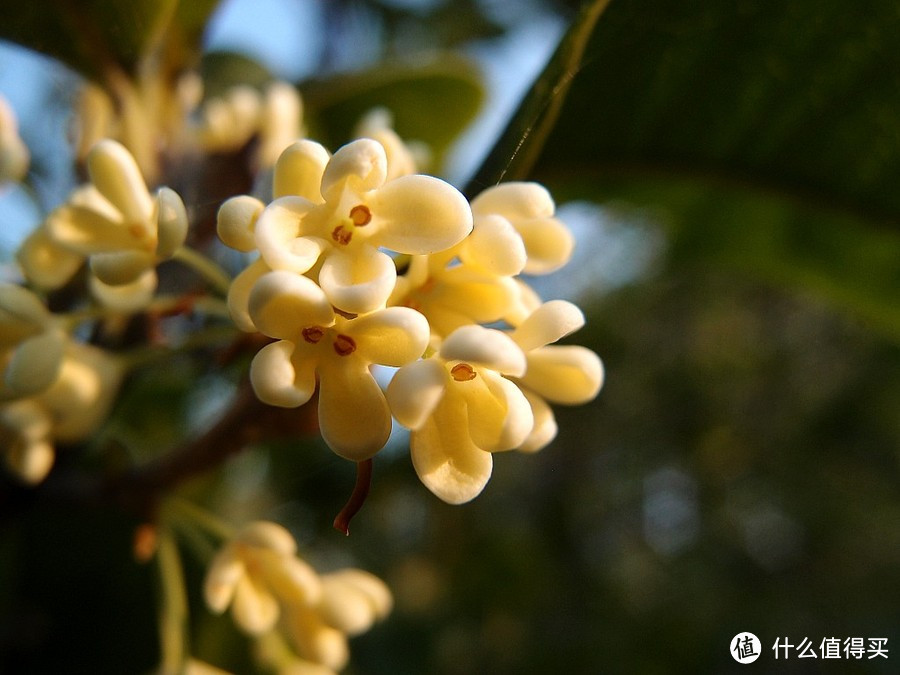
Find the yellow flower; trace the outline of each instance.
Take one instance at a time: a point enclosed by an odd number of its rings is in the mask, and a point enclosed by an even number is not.
[[[317,602],[321,595],[321,583],[314,570],[296,556],[296,542],[286,529],[272,522],[258,521],[246,526],[218,552],[211,563],[205,579],[204,594],[207,605],[214,613],[222,613],[231,604],[233,618],[238,626],[249,634],[259,635],[273,629],[281,614],[281,607],[287,604],[303,606]]]
[[[263,348],[252,361],[250,376],[255,392],[262,402],[285,407],[296,407],[309,400],[315,390],[317,374],[319,379],[318,415],[324,441],[339,455],[357,461],[372,457],[386,442],[391,429],[390,414],[383,394],[369,369],[371,365],[401,366],[418,358],[426,349],[429,337],[428,323],[422,315],[409,308],[392,307],[349,319],[335,312],[322,289],[306,277],[282,270],[265,274],[254,284],[249,301],[249,317],[262,333],[280,340]]]
[[[19,136],[18,129],[18,123],[12,108],[4,98],[0,95],[0,184],[7,181],[19,181],[24,177],[28,169],[30,154],[27,147]]]
[[[435,494],[448,503],[458,504],[471,500],[482,491],[492,472],[492,452],[517,448],[532,431],[533,419],[530,405],[518,387],[504,376],[517,377],[524,374],[526,365],[524,353],[509,336],[497,330],[471,325],[457,329],[442,343],[436,356],[403,367],[395,375],[387,388],[387,397],[394,417],[411,431],[410,447],[413,464],[422,482]]]
[[[571,303],[559,299],[543,303],[509,335],[525,353],[527,366],[524,374],[516,379],[532,407],[535,423],[533,431],[519,449],[526,452],[534,452],[546,446],[556,435],[557,427],[553,413],[547,402],[569,405],[582,404],[595,398],[603,383],[604,374],[602,362],[594,352],[582,346],[572,345],[559,346],[551,344],[581,328],[584,324],[584,316],[580,309]]]

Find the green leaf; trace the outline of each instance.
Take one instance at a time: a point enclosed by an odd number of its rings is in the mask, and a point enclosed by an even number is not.
[[[521,151],[541,153],[530,175],[569,197],[626,200],[636,205],[654,205],[667,214],[676,262],[721,263],[821,292],[828,298],[850,307],[900,336],[900,257],[900,115],[900,11],[892,0],[856,4],[830,0],[719,2],[704,0],[614,0],[596,25],[554,131],[545,139],[526,139]],[[525,100],[546,98],[545,84]]]
[[[170,51],[166,62],[175,69],[186,64],[197,53],[203,26],[219,0],[196,0],[180,2],[175,0],[64,0],[56,3],[22,2],[11,4],[4,9],[4,17],[0,25],[0,36],[56,58],[86,76],[102,81],[110,68],[121,68],[132,74],[141,57],[165,42]]]
[[[423,141],[428,144],[438,168],[448,146],[478,113],[484,97],[480,74],[471,62],[457,57],[447,57],[422,65],[381,65],[373,69],[306,83],[302,88],[305,107],[311,119],[312,135],[333,149],[353,138],[353,130],[364,114],[377,107],[387,108],[393,115],[395,131],[405,140]]]

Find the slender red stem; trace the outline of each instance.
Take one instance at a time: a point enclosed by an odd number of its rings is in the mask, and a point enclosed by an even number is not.
[[[335,518],[333,525],[335,529],[347,536],[349,535],[349,525],[351,520],[361,509],[366,500],[370,490],[372,475],[373,460],[371,458],[357,463],[357,476],[354,488],[347,502]]]

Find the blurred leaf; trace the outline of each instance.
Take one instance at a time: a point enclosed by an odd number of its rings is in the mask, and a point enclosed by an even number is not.
[[[734,264],[772,278],[824,291],[827,297],[854,308],[900,335],[900,272],[896,263],[900,242],[900,190],[896,189],[900,158],[900,18],[896,2],[869,2],[864,7],[835,1],[710,3],[699,0],[665,3],[648,0],[616,0],[598,21],[554,130],[546,139],[532,132],[518,152],[538,156],[531,175],[569,197],[631,200],[634,204],[659,206],[668,214],[677,260]],[[498,147],[499,156],[478,175],[480,184],[490,184],[501,176],[497,162],[508,161],[510,128]],[[547,99],[543,77],[516,116]],[[506,180],[527,175],[530,161],[512,162]]]
[[[189,3],[176,0],[64,0],[52,4],[48,11],[47,3],[25,2],[10,4],[4,9],[4,19],[0,24],[0,36],[54,57],[83,74],[101,81],[110,67],[117,66],[133,72],[141,56],[165,40],[180,61],[169,65],[182,66],[198,50],[200,37],[207,18],[219,0],[195,0]]]
[[[421,65],[381,65],[373,69],[340,76],[327,80],[312,81],[303,86],[304,103],[313,119],[313,135],[334,148],[352,139],[353,129],[364,114],[377,107],[384,107],[393,114],[395,129],[403,139],[423,141],[429,145],[437,168],[449,145],[478,113],[484,97],[480,75],[472,63],[457,57],[446,57]]]
[[[232,52],[212,52],[204,55],[200,65],[200,70],[204,85],[204,98],[208,99],[222,96],[232,87],[239,85],[245,85],[260,88],[273,80],[274,76],[260,63],[244,55]]]

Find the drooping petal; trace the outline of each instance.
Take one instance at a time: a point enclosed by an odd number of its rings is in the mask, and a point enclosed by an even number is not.
[[[344,323],[348,334],[355,339],[359,349],[359,355],[370,363],[398,367],[413,361],[421,356],[427,347],[430,336],[430,329],[427,321],[421,313],[406,307],[390,307]]]
[[[368,630],[377,619],[385,615],[389,611],[392,604],[391,594],[381,580],[361,570],[348,569],[322,576],[323,593],[319,609],[324,622],[352,637]]]
[[[460,327],[445,339],[441,346],[440,355],[446,360],[459,360],[486,367],[506,375],[517,376],[525,372],[525,355],[510,337],[501,331],[476,325]]]
[[[272,269],[261,258],[252,263],[242,271],[232,280],[227,297],[227,304],[230,316],[240,330],[247,332],[257,332],[256,327],[249,315],[249,296],[257,280]]]
[[[430,416],[443,396],[447,380],[446,370],[437,359],[425,359],[402,367],[394,375],[386,390],[387,400],[394,418],[405,427],[415,430],[420,428]]]
[[[43,289],[53,290],[62,286],[71,279],[81,266],[84,261],[83,255],[67,249],[50,237],[45,227],[41,226],[28,236],[17,252],[16,256],[25,276],[30,282]]]
[[[515,329],[511,334],[512,339],[526,352],[554,342],[580,329],[585,323],[584,315],[576,305],[563,300],[553,300],[545,303],[538,308]]]
[[[217,234],[225,245],[242,252],[248,252],[256,249],[256,243],[254,235],[256,223],[265,206],[261,201],[248,195],[240,195],[228,199],[222,204],[217,213]]]
[[[494,372],[487,371],[481,373],[487,383],[492,394],[498,401],[502,400],[505,412],[499,432],[495,438],[493,446],[480,446],[493,451],[500,451],[509,450],[519,447],[527,438],[534,426],[534,419],[531,406],[522,391],[516,384]],[[470,420],[473,414],[473,408],[470,404],[469,409]],[[470,421],[470,431],[472,426]]]
[[[411,434],[410,447],[412,461],[418,476],[425,486],[443,501],[452,504],[461,504],[472,500],[483,490],[492,473],[492,454],[480,449],[473,444],[468,432],[464,404],[460,401],[453,401],[448,405],[445,400],[422,427]]]
[[[343,146],[332,156],[325,169],[321,184],[321,193],[327,202],[337,201],[345,187],[358,194],[370,191],[382,186],[387,176],[387,158],[383,147],[378,142],[371,139],[358,139]]]
[[[602,386],[604,375],[603,365],[599,358],[593,351],[581,346],[558,346],[552,345],[531,351],[528,355],[528,368],[521,380],[525,386],[552,402],[571,405],[587,402],[595,397]]]
[[[204,582],[203,592],[206,604],[213,613],[220,614],[226,609],[233,599],[237,583],[245,573],[245,568],[241,559],[235,555],[234,546],[227,546],[216,553],[208,569]]]
[[[421,175],[401,176],[383,185],[368,202],[378,231],[371,236],[378,245],[401,253],[414,254],[428,254],[447,249],[463,240],[473,228],[473,216],[467,200],[458,190],[448,183],[434,177]]]
[[[525,266],[527,258],[525,246],[520,235],[507,219],[497,215],[490,214],[475,217],[475,225],[470,235],[464,240],[461,257],[464,262],[472,264],[493,274],[504,276],[513,276],[519,274]]]
[[[50,330],[44,333],[23,341],[15,350],[3,373],[3,381],[0,387],[0,399],[7,396],[22,397],[33,395],[46,389],[56,380],[60,371],[66,339],[65,334],[60,330]]]
[[[319,423],[323,439],[336,454],[354,461],[362,461],[375,455],[387,442],[391,428],[391,416],[385,397],[364,361],[352,355],[323,360],[320,369]]]
[[[116,252],[96,253],[90,257],[90,269],[96,277],[105,284],[112,286],[118,286],[132,283],[142,276],[149,270],[155,267],[155,258],[151,252],[137,250],[125,250]]]
[[[396,267],[389,256],[371,246],[363,244],[350,253],[335,249],[329,252],[322,265],[318,279],[320,285],[331,304],[346,312],[360,314],[370,312],[383,307],[393,290],[396,280]]]
[[[291,359],[295,345],[285,339],[264,347],[256,354],[251,363],[250,380],[256,396],[263,402],[272,405],[291,408],[299,406],[307,402],[314,392],[316,384],[315,371],[316,361],[309,359],[300,362],[301,368]]]
[[[526,389],[522,391],[531,406],[534,419],[533,429],[526,439],[518,448],[519,452],[530,453],[536,452],[547,446],[557,436],[558,428],[553,411],[541,397]]]
[[[259,331],[271,337],[289,340],[295,342],[301,339],[301,330],[311,326],[330,326],[335,319],[331,304],[319,286],[309,278],[286,271],[277,270],[266,274],[256,281],[249,298],[249,316]]]
[[[515,223],[516,228],[521,236],[527,252],[527,261],[522,272],[527,274],[538,275],[548,274],[561,268],[570,260],[574,247],[574,239],[568,227],[554,217],[543,219],[521,220]]]
[[[319,143],[305,139],[296,142],[285,148],[275,163],[273,182],[273,195],[275,199],[291,195],[303,197],[313,203],[319,203],[323,201],[320,189],[323,175],[330,158],[328,151]]]
[[[153,203],[137,163],[125,147],[116,141],[104,139],[93,146],[87,158],[87,165],[92,184],[121,212],[126,223],[140,223],[147,222],[153,210]]]
[[[329,245],[317,237],[303,236],[301,228],[302,220],[313,207],[313,203],[301,197],[282,197],[269,204],[258,217],[255,229],[255,239],[256,245],[267,264],[274,269],[285,269],[302,275],[315,264],[324,248]]]
[[[279,617],[279,605],[268,589],[263,586],[255,577],[244,574],[238,580],[235,589],[232,610],[235,622],[250,635],[259,635],[272,629]]]
[[[171,257],[177,249],[183,245],[187,235],[188,227],[188,219],[184,203],[179,195],[168,187],[161,187],[157,193],[156,198],[156,208],[157,216],[156,220],[158,241],[155,253],[161,260]]]

